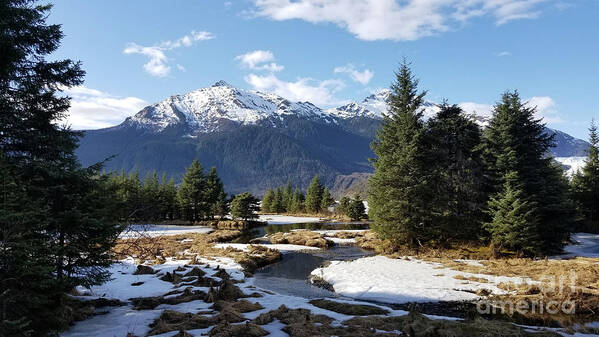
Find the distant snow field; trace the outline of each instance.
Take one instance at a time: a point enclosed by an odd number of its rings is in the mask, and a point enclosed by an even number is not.
[[[137,238],[141,236],[150,237],[166,236],[193,233],[209,233],[215,230],[213,228],[205,226],[192,226],[170,225],[156,225],[149,224],[145,225],[131,225],[119,235],[119,239]]]
[[[567,166],[566,171],[566,172],[568,176],[572,176],[574,174],[584,166],[586,158],[588,157],[584,156],[575,156],[573,157],[555,157],[554,159],[560,163],[561,164]]]

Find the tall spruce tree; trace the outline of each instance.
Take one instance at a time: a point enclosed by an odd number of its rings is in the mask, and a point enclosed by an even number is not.
[[[196,221],[203,219],[206,214],[208,204],[206,201],[206,180],[202,166],[196,158],[188,168],[185,173],[178,191],[178,199],[184,219]]]
[[[330,190],[329,191],[328,187],[325,187],[323,191],[320,207],[322,211],[327,211],[329,206],[331,206],[335,201],[331,195]]]
[[[206,177],[206,196],[205,196],[207,204],[207,215],[212,218],[216,215],[220,208],[221,213],[224,200],[222,200],[223,194],[226,200],[226,195],[224,190],[224,186],[221,180],[218,175],[215,167],[211,167],[210,171]]]
[[[273,198],[271,205],[271,211],[274,213],[281,213],[285,212],[285,210],[283,200],[283,191],[281,187],[277,187],[274,191]]]
[[[589,130],[589,136],[590,146],[587,151],[587,158],[582,169],[574,174],[571,182],[572,190],[572,194],[578,211],[582,217],[582,225],[577,228],[578,230],[597,233],[599,230],[599,138],[594,120],[592,120]]]
[[[8,0],[0,3],[0,148],[2,154],[0,174],[18,183],[18,187],[5,181],[0,192],[3,198],[0,235],[2,246],[0,250],[0,295],[3,301],[0,325],[0,335],[44,335],[69,325],[69,311],[65,294],[78,284],[89,285],[98,284],[109,278],[105,268],[110,262],[109,251],[121,229],[115,225],[113,197],[105,178],[100,174],[100,164],[84,169],[73,154],[80,134],[60,125],[69,107],[70,98],[59,94],[61,89],[82,84],[84,74],[79,64],[69,60],[48,60],[47,56],[57,49],[63,35],[59,25],[49,25],[45,22],[52,6],[25,0]]]
[[[159,194],[160,184],[156,170],[147,173],[145,178],[143,184],[141,192],[142,202],[142,208],[141,217],[145,220],[157,220],[159,216],[160,206]]]
[[[427,138],[428,150],[432,159],[431,168],[433,172],[431,180],[434,181],[433,187],[435,191],[429,212],[434,216],[435,239],[445,243],[454,239],[478,239],[481,233],[484,210],[487,200],[485,190],[484,167],[481,151],[482,132],[473,119],[466,116],[460,107],[444,103],[439,106],[440,110],[427,124]]]
[[[165,172],[162,177],[159,192],[160,198],[159,196],[161,215],[161,219],[165,219],[172,220],[178,217],[179,213],[178,211],[177,196],[177,190],[175,184],[174,178],[171,178],[168,181]]]
[[[537,218],[534,214],[538,211],[535,205],[526,200],[516,172],[511,172],[506,175],[506,181],[502,190],[494,197],[489,202],[489,212],[492,217],[491,221],[485,224],[485,228],[491,233],[491,240],[496,252],[500,252],[503,248],[516,251],[522,255],[534,255],[542,248],[538,246],[541,244],[536,225]]]
[[[559,251],[568,237],[572,219],[573,208],[568,196],[567,183],[562,171],[547,154],[553,143],[553,137],[544,132],[544,124],[534,116],[536,108],[528,106],[522,102],[518,93],[514,91],[504,93],[500,102],[494,107],[493,116],[488,128],[484,131],[484,154],[487,167],[487,171],[490,175],[490,189],[498,200],[498,194],[503,192],[505,184],[511,174],[516,174],[521,184],[522,198],[536,206],[529,224],[535,230],[539,241],[533,245],[539,249],[533,254],[539,255],[553,253]]]
[[[426,92],[418,92],[418,84],[405,58],[396,75],[396,81],[392,85],[388,112],[384,114],[382,126],[371,146],[376,156],[372,161],[374,166],[374,173],[369,179],[368,199],[370,216],[374,221],[372,228],[382,237],[390,240],[396,244],[406,244],[415,245],[430,238],[432,220],[429,208],[432,194],[430,185],[425,140],[425,131],[422,119],[422,107]]]
[[[304,194],[298,189],[297,187],[293,195],[290,212],[295,213],[304,213],[305,198]]]
[[[319,213],[321,210],[322,198],[324,189],[317,174],[312,180],[306,192],[305,204],[305,208],[306,212],[314,214]]]
[[[274,199],[274,191],[270,188],[268,188],[263,198],[261,204],[261,208],[262,212],[267,213],[273,212],[272,207],[272,206]]]

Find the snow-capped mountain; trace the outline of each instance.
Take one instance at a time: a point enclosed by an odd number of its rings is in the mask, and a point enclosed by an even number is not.
[[[351,102],[339,107],[331,108],[326,110],[327,113],[334,117],[348,119],[346,118],[363,117],[378,119],[382,119],[388,108],[390,101],[391,90],[387,89],[383,89],[365,98],[360,102]],[[423,107],[425,119],[432,117],[438,110],[436,104],[429,102],[424,102]]]
[[[316,173],[330,186],[346,184],[339,178],[350,177],[352,181],[373,171],[368,159],[373,156],[370,146],[389,104],[390,90],[384,90],[369,96],[359,102],[352,102],[336,108],[324,110],[308,102],[293,102],[275,94],[239,89],[220,81],[211,86],[180,95],[175,95],[145,108],[119,125],[111,128],[85,131],[76,154],[84,165],[90,165],[114,156],[104,167],[108,170],[139,170],[141,175],[153,170],[164,172],[178,179],[193,159],[198,159],[205,167],[216,166],[229,192],[236,193],[246,191],[261,194],[266,188],[283,184],[288,181],[297,186],[305,187]],[[550,153],[555,157],[584,156],[588,143],[556,130],[547,129],[555,138],[557,146]],[[439,108],[433,103],[427,102],[424,106],[424,118],[430,118]],[[475,112],[474,117],[482,127],[489,121],[487,116]],[[561,159],[572,166],[575,161]]]
[[[310,119],[321,119],[326,122],[330,122],[321,109],[308,102],[293,102],[274,94],[238,89],[220,80],[208,88],[203,88],[181,95],[172,96],[162,101],[147,107],[128,119],[125,123],[132,126],[149,129],[155,132],[159,132],[173,126],[186,126],[191,133],[206,133],[219,131],[232,123],[238,125],[253,125],[266,122],[276,127],[285,117],[292,116]]]

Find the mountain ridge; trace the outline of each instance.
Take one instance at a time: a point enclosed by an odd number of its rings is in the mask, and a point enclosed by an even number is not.
[[[162,171],[179,179],[187,166],[196,158],[206,167],[216,166],[228,190],[235,193],[247,190],[260,195],[268,188],[291,181],[293,185],[305,188],[314,175],[319,174],[327,186],[348,186],[348,181],[357,181],[373,170],[368,160],[371,156],[370,143],[380,125],[388,103],[390,91],[384,90],[369,96],[359,102],[351,102],[338,107],[324,110],[309,102],[293,102],[275,94],[235,88],[222,80],[209,87],[198,89],[182,95],[174,95],[146,107],[117,126],[84,132],[77,154],[84,165],[89,165],[115,155],[106,165],[107,170],[139,170],[141,174],[154,170]],[[559,144],[552,153],[557,158],[583,155],[587,143],[558,130],[546,129],[555,135]],[[434,103],[427,102],[424,107],[424,118],[432,117],[438,108]],[[472,115],[481,126],[489,120],[482,116]]]

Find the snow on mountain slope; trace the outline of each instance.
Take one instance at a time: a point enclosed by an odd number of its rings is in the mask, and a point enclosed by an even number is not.
[[[257,125],[272,127],[287,127],[287,118],[300,118],[329,124],[330,123],[347,125],[346,121],[352,123],[352,127],[368,137],[374,134],[370,131],[375,125],[372,121],[381,119],[387,112],[391,94],[391,90],[385,89],[369,96],[360,102],[352,102],[339,107],[323,110],[308,102],[292,102],[275,94],[235,88],[222,80],[209,87],[200,89],[181,95],[175,95],[145,108],[125,121],[121,126],[131,126],[157,133],[161,132],[172,126],[182,127],[183,135],[195,137],[199,134],[229,130],[240,125]],[[547,132],[555,134],[556,147],[551,150],[554,157],[566,157],[583,156],[588,145],[585,141],[573,137],[560,131],[547,128]],[[490,119],[487,111],[469,111],[469,113],[480,126],[487,127]],[[425,102],[423,106],[424,120],[431,118],[439,109],[435,103]],[[354,121],[356,117],[363,119]]]
[[[580,156],[573,156],[571,157],[554,157],[554,159],[564,166],[565,171],[568,176],[572,176],[574,174],[579,170],[585,165],[585,161],[588,157]]]
[[[387,111],[390,100],[391,91],[388,89],[384,89],[367,97],[360,102],[351,102],[342,106],[325,110],[327,113],[335,117],[342,118],[365,117],[377,119],[382,119],[384,115]],[[423,105],[423,115],[424,119],[428,119],[434,116],[439,110],[437,104],[425,101]],[[484,116],[473,115],[473,116],[479,125],[486,126],[489,117]]]
[[[200,89],[181,95],[172,96],[162,101],[145,108],[133,116],[127,119],[126,123],[132,124],[138,127],[148,128],[154,131],[159,132],[170,126],[180,124],[187,126],[194,132],[200,132],[204,133],[218,131],[223,121],[229,121],[245,125],[257,123],[264,120],[281,120],[283,116],[299,116],[312,119],[321,119],[330,122],[321,109],[308,102],[293,102],[274,94],[243,90],[235,88],[223,81],[219,81],[210,87]]]

